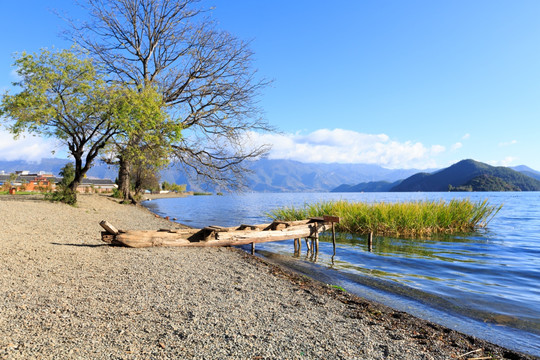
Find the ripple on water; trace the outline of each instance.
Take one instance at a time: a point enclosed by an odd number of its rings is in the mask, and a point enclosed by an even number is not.
[[[333,249],[329,238],[321,237],[320,253],[316,264],[308,257],[293,258],[292,241],[257,245],[259,251],[292,267],[307,268],[306,272],[387,304],[503,345],[540,356],[540,289],[540,222],[540,193],[525,193],[436,193],[258,194],[194,197],[157,200],[144,204],[159,215],[175,217],[181,222],[196,227],[211,225],[233,226],[243,223],[266,222],[265,212],[280,206],[301,206],[305,203],[322,200],[385,201],[432,200],[459,198],[469,198],[474,201],[488,199],[492,205],[505,204],[487,228],[477,233],[435,237],[430,240],[407,240],[384,237],[374,239],[373,252],[367,251],[366,238],[347,235],[340,236],[334,264],[331,257]]]

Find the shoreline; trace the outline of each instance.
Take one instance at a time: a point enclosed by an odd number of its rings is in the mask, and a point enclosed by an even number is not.
[[[234,248],[186,248],[182,249],[168,248],[132,249],[108,246],[100,242],[98,221],[107,220],[124,229],[155,229],[181,226],[156,216],[146,208],[119,204],[97,195],[81,195],[78,208],[35,200],[0,200],[0,211],[6,222],[5,230],[0,236],[0,262],[5,264],[0,279],[4,302],[0,307],[0,358],[36,357],[39,353],[62,357],[123,358],[157,357],[162,358],[210,357],[271,358],[359,358],[444,359],[461,356],[472,350],[471,357],[494,355],[498,358],[525,359],[533,358],[471,337],[339,290]]]
[[[143,194],[142,197],[143,200],[140,201],[149,201],[157,199],[176,198],[180,198],[189,196],[193,196],[189,193],[165,193],[161,194]]]

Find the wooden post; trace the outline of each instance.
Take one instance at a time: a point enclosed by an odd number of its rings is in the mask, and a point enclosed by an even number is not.
[[[294,255],[297,256],[301,253],[301,239],[299,238],[295,238],[294,241]]]
[[[332,236],[333,246],[333,250],[332,263],[336,252],[336,242],[335,227],[335,223],[340,223],[340,217],[336,216],[324,215],[323,218],[325,222],[330,222],[332,227]]]
[[[251,243],[251,254],[254,255],[255,253],[255,243],[253,243],[255,242]]]
[[[332,222],[332,232],[333,248],[333,256],[335,256],[336,252],[336,238],[334,222]]]
[[[305,239],[307,249],[307,253],[309,253],[311,250],[310,242],[308,241],[310,240],[307,236]]]
[[[371,253],[372,249],[373,235],[373,232],[370,232],[368,236],[368,249]]]
[[[119,234],[119,230],[118,230],[111,224],[108,221],[104,220],[103,220],[99,223],[101,227],[102,227],[109,233],[113,235],[117,235]]]

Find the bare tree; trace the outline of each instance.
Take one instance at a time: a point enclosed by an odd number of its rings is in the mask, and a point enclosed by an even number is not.
[[[137,87],[155,86],[162,95],[171,115],[183,127],[183,138],[172,146],[175,158],[187,170],[205,180],[224,187],[236,187],[242,183],[243,176],[247,170],[244,165],[244,160],[257,158],[268,151],[267,145],[246,147],[243,136],[250,131],[273,131],[272,127],[262,119],[256,100],[260,90],[267,85],[267,81],[258,79],[252,67],[253,55],[247,44],[226,32],[217,30],[214,23],[205,16],[205,11],[193,7],[199,0],[86,0],[85,5],[91,16],[91,21],[72,25],[71,38],[103,63],[112,80]],[[119,150],[120,161],[119,180],[123,184],[122,177],[129,176],[129,166]]]

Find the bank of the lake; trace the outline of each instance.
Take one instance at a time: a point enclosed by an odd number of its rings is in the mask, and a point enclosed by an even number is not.
[[[101,242],[99,221],[105,219],[123,229],[157,229],[177,226],[157,217],[145,209],[119,203],[98,195],[80,195],[77,208],[26,197],[0,197],[0,215],[3,221],[0,238],[0,359],[56,358],[61,359],[185,359],[189,358],[346,359],[444,359],[455,358],[473,350],[475,355],[494,355],[499,358],[528,358],[355,297],[301,276],[296,276],[238,250],[223,248],[157,248],[135,249],[109,246]]]
[[[537,205],[540,201],[540,193],[433,193],[297,194],[247,194],[157,201],[147,205],[153,211],[178,218],[178,221],[196,227],[211,225],[231,226],[243,223],[255,223],[267,221],[264,214],[273,208],[334,199],[346,199],[358,201],[406,201],[469,198],[474,201],[488,199],[492,205],[505,205],[486,230],[470,234],[440,236],[427,240],[406,240],[388,237],[375,237],[373,253],[368,251],[364,237],[345,236],[340,239],[334,263],[331,258],[332,246],[328,238],[321,243],[321,253],[317,260],[305,257],[305,253],[298,259],[294,258],[292,241],[257,245],[258,254],[327,282],[337,284],[355,293],[462,331],[517,349],[540,355],[540,290],[536,285],[540,279],[540,210]]]

